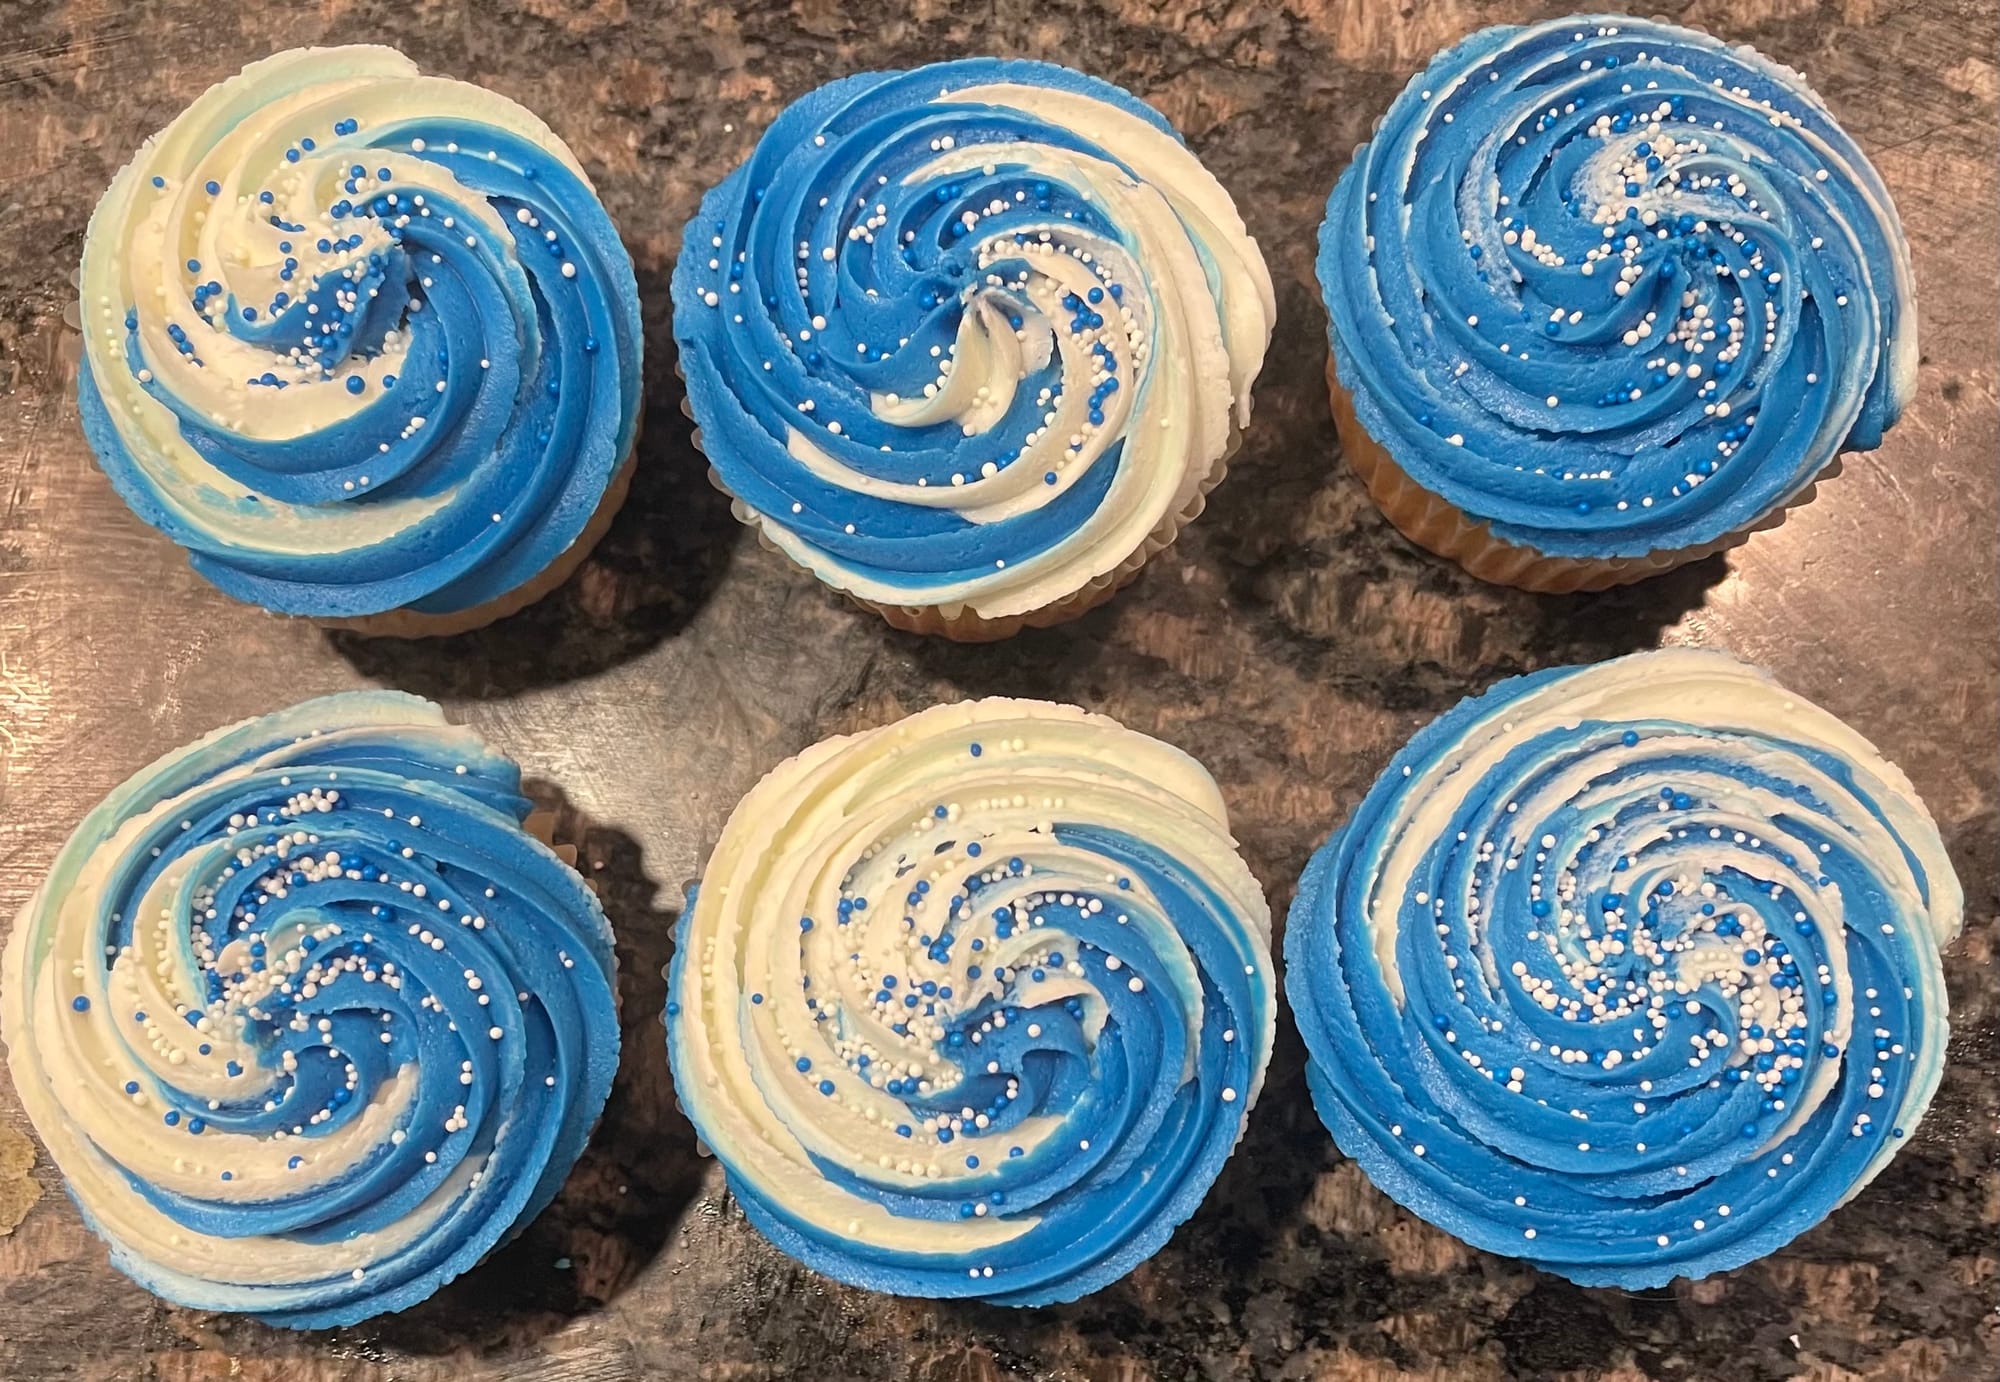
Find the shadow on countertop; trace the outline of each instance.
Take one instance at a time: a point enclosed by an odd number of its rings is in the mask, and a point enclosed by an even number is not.
[[[666,970],[677,912],[661,908],[636,842],[624,833],[588,823],[554,784],[532,779],[523,788],[540,809],[554,812],[554,841],[577,848],[576,868],[597,891],[615,933],[621,1047],[619,1064],[606,1108],[585,1150],[554,1201],[515,1238],[425,1301],[404,1311],[316,1336],[330,1348],[371,1358],[444,1357],[523,1348],[610,1304],[652,1263],[698,1191],[705,1171],[691,1126],[676,1108],[662,1025]],[[270,1328],[243,1317],[197,1317],[232,1351],[255,1351]]]
[[[668,266],[635,264],[645,320],[645,390],[631,489],[607,533],[574,574],[553,592],[517,613],[470,632],[444,638],[398,639],[337,630],[326,633],[328,644],[364,676],[429,697],[498,699],[595,675],[641,656],[685,629],[713,597],[744,530],[731,515],[729,499],[708,480],[708,461],[693,444],[691,423],[681,410],[684,389],[674,370],[678,355],[666,318]]]

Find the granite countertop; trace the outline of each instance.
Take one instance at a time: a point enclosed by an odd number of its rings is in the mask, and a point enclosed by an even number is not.
[[[1343,1382],[2000,1378],[2000,1034],[1996,491],[1995,139],[2000,12],[1986,0],[1655,0],[1643,7],[1752,44],[1807,73],[1886,176],[1916,252],[1924,357],[1914,405],[1879,453],[1854,459],[1814,504],[1731,556],[1604,596],[1538,597],[1479,585],[1398,539],[1339,460],[1321,379],[1327,347],[1311,258],[1325,193],[1377,113],[1431,52],[1484,23],[1556,14],[1560,6],[1480,0],[914,0],[906,7],[817,0],[431,0],[255,6],[204,0],[32,0],[7,6],[0,41],[0,807],[0,916],[18,909],[83,811],[140,764],[218,724],[331,690],[381,683],[431,695],[521,759],[576,832],[619,935],[626,1056],[602,1129],[556,1204],[513,1244],[420,1308],[354,1328],[308,1336],[164,1306],[115,1272],[63,1193],[1,1074],[0,1377],[176,1379],[926,1379],[1339,1379]],[[1287,1023],[1246,1139],[1198,1215],[1131,1277],[1076,1305],[1032,1311],[884,1299],[828,1283],[775,1252],[751,1230],[674,1106],[659,1017],[671,922],[730,805],[771,765],[814,740],[963,696],[1002,692],[1078,701],[1193,751],[1220,780],[1249,861],[1281,909],[1308,854],[1414,728],[1503,675],[1666,643],[1726,647],[1853,722],[1906,768],[1937,817],[1969,895],[1968,931],[1946,960],[1954,1022],[1948,1073],[1923,1128],[1866,1193],[1778,1255],[1720,1277],[1639,1293],[1586,1289],[1465,1247],[1394,1206],[1333,1149],[1304,1096],[1301,1046]],[[1055,59],[1118,81],[1169,114],[1234,195],[1271,263],[1281,316],[1245,446],[1205,516],[1123,596],[1071,626],[980,649],[914,639],[839,605],[740,530],[709,486],[680,414],[666,285],[685,219],[787,101],[839,74],[981,52]],[[439,643],[372,642],[237,607],[192,575],[179,550],[131,517],[89,459],[76,421],[71,277],[93,200],[128,153],[210,83],[287,45],[390,41],[430,69],[493,86],[541,113],[580,153],[635,256],[647,325],[648,418],[635,492],[599,552],[556,597],[488,630]]]

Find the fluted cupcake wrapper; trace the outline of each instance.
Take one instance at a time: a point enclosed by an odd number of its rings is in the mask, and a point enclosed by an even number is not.
[[[1742,545],[1751,535],[1780,527],[1790,513],[1816,499],[1819,484],[1838,476],[1843,460],[1837,455],[1810,485],[1750,526],[1715,541],[1689,549],[1654,552],[1645,557],[1586,560],[1547,555],[1497,537],[1488,525],[1471,518],[1406,475],[1387,451],[1359,422],[1350,393],[1340,384],[1331,356],[1325,369],[1331,407],[1344,456],[1384,516],[1411,542],[1455,563],[1480,580],[1537,593],[1558,594],[1604,590],[1656,576]]]
[[[615,473],[596,511],[576,539],[540,574],[498,598],[470,609],[444,614],[430,614],[407,608],[356,618],[312,620],[324,628],[356,632],[367,636],[412,639],[447,637],[477,630],[523,610],[556,591],[580,568],[611,527],[628,496],[637,461],[637,423],[633,449]]]
[[[1173,544],[1182,530],[1205,510],[1207,497],[1226,477],[1230,463],[1241,446],[1243,431],[1232,428],[1229,442],[1187,504],[1179,512],[1162,521],[1134,552],[1110,571],[1094,578],[1069,596],[1034,611],[1001,618],[986,618],[967,605],[930,606],[877,603],[864,598],[801,564],[765,532],[763,515],[732,494],[719,468],[711,463],[707,472],[711,485],[730,499],[732,515],[755,532],[762,547],[784,558],[791,567],[813,577],[858,608],[873,613],[898,630],[968,643],[998,642],[1028,628],[1054,627],[1073,620],[1103,604],[1137,579],[1147,562]],[[707,456],[703,433],[685,395],[680,408],[694,425],[692,443]]]

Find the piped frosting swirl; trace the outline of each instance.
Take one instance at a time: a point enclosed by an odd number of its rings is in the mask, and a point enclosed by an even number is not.
[[[768,539],[831,585],[876,603],[969,608],[989,619],[1033,611],[1080,590],[1172,531],[1211,484],[1248,411],[1276,311],[1269,275],[1230,198],[1156,111],[1112,85],[1049,64],[981,59],[841,79],[794,103],[767,131],[750,160],[709,194],[688,230],[673,282],[675,327],[692,410],[719,478]]]
[[[634,444],[642,345],[631,261],[575,156],[539,119],[503,96],[460,82],[424,75],[392,48],[346,47],[282,52],[213,87],[140,150],[107,190],[89,224],[80,279],[85,348],[78,393],[86,434],[112,484],[140,516],[188,549],[194,568],[229,595],[286,613],[343,618],[402,608],[446,614],[494,601],[548,568],[582,532]]]
[[[736,807],[679,927],[666,1014],[678,1096],[754,1223],[782,1249],[828,1275],[878,1290],[921,1296],[973,1296],[1020,1306],[1072,1299],[1106,1285],[1155,1252],[1196,1207],[1239,1138],[1272,1050],[1275,997],[1264,896],[1235,851],[1214,781],[1181,751],[1072,707],[999,698],[934,708],[878,730],[822,742],[774,770]]]
[[[1335,186],[1320,233],[1319,279],[1329,313],[1335,371],[1365,429],[1411,478],[1505,540],[1560,558],[1613,558],[1696,548],[1746,528],[1799,494],[1844,450],[1873,449],[1910,399],[1918,356],[1909,252],[1883,180],[1799,75],[1747,49],[1662,22],[1596,15],[1480,31],[1438,56],[1401,94]]]
[[[17,920],[6,948],[0,1013],[15,1090],[89,1225],[110,1242],[113,1263],[159,1296],[206,1310],[247,1312],[288,1327],[326,1328],[415,1304],[518,1230],[555,1196],[605,1103],[619,1056],[611,935],[594,896],[574,871],[519,825],[528,810],[515,765],[416,697],[374,691],[332,696],[220,730],[137,773],[86,816]]]
[[[1287,992],[1307,1044],[1312,1097],[1338,1143],[1394,1199],[1469,1242],[1590,1284],[1647,1287],[1740,1265],[1786,1244],[1867,1185],[1916,1126],[1940,1080],[1948,1029],[1939,948],[1960,930],[1963,895],[1935,827],[1905,776],[1835,717],[1722,654],[1671,650],[1515,678],[1463,703],[1417,734],[1306,870],[1287,925]]]

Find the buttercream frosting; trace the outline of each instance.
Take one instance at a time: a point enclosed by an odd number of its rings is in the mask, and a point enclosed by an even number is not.
[[[881,729],[822,742],[773,770],[734,810],[678,929],[666,1015],[678,1096],[753,1222],[782,1249],[828,1275],[877,1290],[1028,1305],[1072,1299],[1105,1285],[1157,1250],[1199,1203],[1240,1136],[1271,1053],[1275,1004],[1267,903],[1232,843],[1216,784],[1179,750],[1072,707],[994,699],[933,708]]]
[[[79,281],[85,344],[78,394],[86,436],[113,485],[138,515],[188,549],[194,568],[231,596],[286,613],[343,618],[404,607],[442,614],[486,604],[539,574],[579,536],[634,444],[642,339],[631,262],[576,157],[538,118],[505,97],[462,82],[424,75],[395,49],[360,46],[280,52],[212,88],[139,150],[103,196],[90,223]]]
[[[713,190],[688,228],[673,280],[675,327],[692,410],[719,478],[769,540],[829,584],[875,603],[968,608],[989,619],[1038,610],[1110,573],[1190,510],[1243,425],[1276,312],[1269,272],[1228,195],[1156,111],[1117,87],[1047,63],[976,59],[838,80],[793,103],[766,132],[749,161]]]
[[[1318,273],[1330,320],[1335,371],[1365,429],[1411,478],[1505,540],[1554,556],[1594,560],[1697,548],[1748,527],[1801,493],[1841,451],[1873,449],[1911,397],[1918,353],[1909,251],[1883,180],[1801,77],[1752,51],[1670,24],[1606,15],[1485,29],[1443,52],[1403,91],[1335,186],[1321,230]]]
[[[555,1196],[605,1103],[619,1056],[611,935],[594,894],[551,850],[524,832],[518,767],[429,703],[397,692],[332,695],[217,731],[138,772],[85,817],[18,918],[5,950],[0,1016],[15,1091],[89,1225],[109,1242],[114,1265],[169,1301],[304,1328],[345,1324],[416,1303],[523,1226]]]
[[[1737,1266],[1786,1244],[1866,1186],[1915,1128],[1940,1080],[1948,1029],[1939,951],[1960,929],[1963,896],[1935,826],[1904,774],[1837,718],[1724,655],[1682,648],[1518,677],[1464,702],[1417,734],[1306,870],[1287,924],[1287,992],[1308,1048],[1311,1095],[1339,1145],[1394,1199],[1469,1242],[1590,1284],[1640,1288]]]

